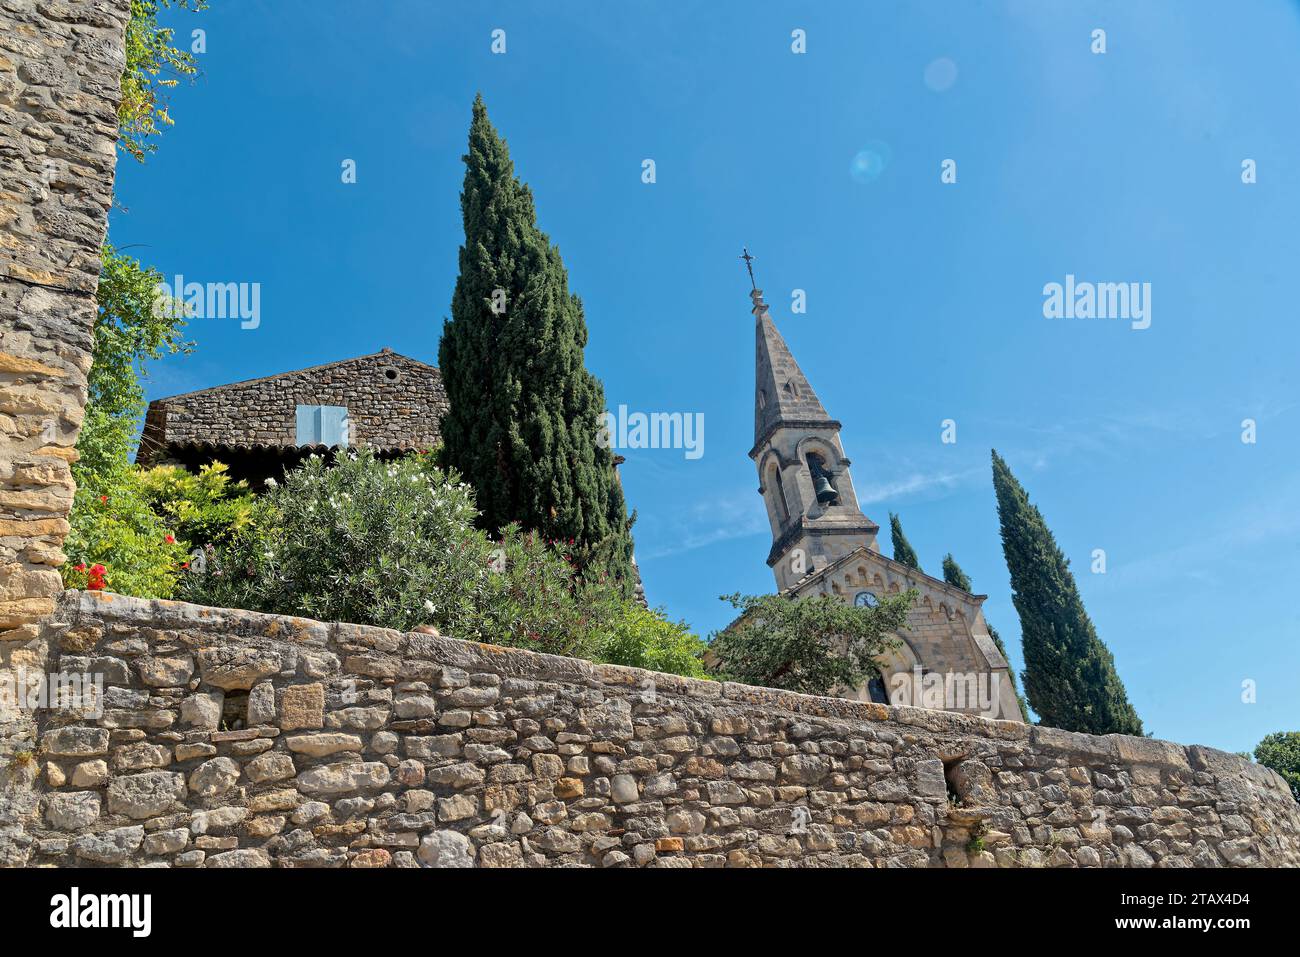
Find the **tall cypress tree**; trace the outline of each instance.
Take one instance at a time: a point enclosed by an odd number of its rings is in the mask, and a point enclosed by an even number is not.
[[[917,554],[904,535],[898,515],[890,512],[891,535],[894,560],[909,566],[920,571],[919,559]]]
[[[442,422],[445,461],[474,486],[484,528],[495,531],[514,520],[550,539],[573,540],[574,556],[584,572],[607,571],[632,591],[631,527],[610,448],[598,440],[605,404],[602,383],[583,367],[587,332],[581,300],[570,292],[559,251],[537,225],[532,191],[515,177],[507,146],[489,120],[480,95],[474,101],[461,203],[465,235],[449,320],[445,320],[438,358],[451,409]]]
[[[1045,726],[1095,734],[1117,733],[1142,735],[1142,723],[1127,698],[1124,687],[1115,669],[1113,656],[1099,638],[1083,606],[1068,563],[1039,512],[1002,458],[992,451],[993,474],[1004,552],[1011,579],[1013,602],[1021,619],[1022,641],[1026,667],[1022,677],[1029,702]]]
[[[943,575],[945,582],[969,593],[972,591],[972,582],[956,562],[951,553],[947,553],[943,560]]]
[[[947,553],[943,560],[943,569],[944,581],[969,593],[972,592],[972,581],[956,562],[951,553]],[[1014,670],[1008,667],[1008,674],[1023,718],[1028,724],[1030,717],[1026,701],[1018,687]],[[986,619],[986,624],[990,636],[1005,660],[1010,664],[1010,660],[1005,646],[998,632]]]

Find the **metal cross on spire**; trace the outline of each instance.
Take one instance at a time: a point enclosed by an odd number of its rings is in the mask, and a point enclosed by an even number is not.
[[[745,261],[751,282],[751,286],[753,290],[757,289],[752,267],[752,263],[755,259],[748,252],[747,247],[743,247],[743,256],[738,257]]]

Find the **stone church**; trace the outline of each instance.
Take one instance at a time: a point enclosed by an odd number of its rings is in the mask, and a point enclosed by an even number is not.
[[[881,554],[877,538],[880,527],[860,510],[840,435],[841,423],[829,416],[774,323],[759,288],[751,292],[756,326],[755,439],[749,455],[755,462],[772,532],[772,545],[766,561],[774,573],[779,594],[792,598],[825,593],[858,605],[873,606],[880,597],[915,589],[919,595],[909,614],[899,647],[880,662],[883,678],[844,695],[861,700],[929,707],[1022,722],[1008,664],[989,634],[980,606],[987,596],[971,594]]]

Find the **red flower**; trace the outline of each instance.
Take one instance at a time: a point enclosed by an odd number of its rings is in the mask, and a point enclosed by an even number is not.
[[[164,541],[168,544],[172,544],[175,543],[175,537],[170,533],[165,535]]]
[[[83,572],[86,570],[86,566],[84,562],[78,564],[74,567],[76,571]]]
[[[106,571],[106,567],[101,564],[97,563],[91,566],[90,574],[102,577]]]
[[[106,503],[108,499],[108,495],[101,495],[101,501],[102,503]]]

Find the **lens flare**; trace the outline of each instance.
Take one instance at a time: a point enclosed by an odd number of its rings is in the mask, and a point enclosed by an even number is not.
[[[878,141],[870,141],[853,158],[850,165],[850,174],[857,183],[868,184],[877,180],[887,167],[892,157],[892,151],[888,144]]]
[[[944,92],[953,86],[957,78],[957,66],[952,60],[946,57],[942,57],[932,61],[925,69],[924,80],[927,87],[935,92]]]

